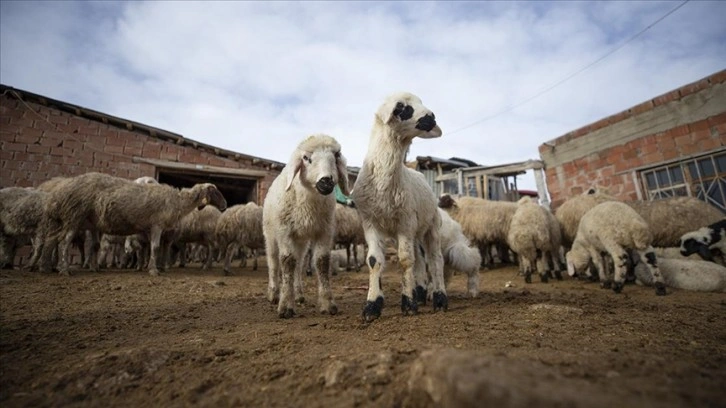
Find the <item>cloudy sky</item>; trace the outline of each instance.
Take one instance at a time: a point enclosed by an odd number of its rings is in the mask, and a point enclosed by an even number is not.
[[[682,2],[370,2],[144,2],[0,1],[0,83],[170,131],[220,147],[286,163],[294,146],[308,134],[323,132],[338,138],[350,166],[361,166],[365,155],[374,111],[388,94],[403,90],[415,93],[434,111],[444,134],[440,139],[415,139],[410,155],[461,156],[488,166],[539,157],[537,147],[546,141],[675,88],[726,68],[726,2],[690,1],[667,18],[588,69],[581,71],[678,6]],[[532,188],[535,180],[528,174],[520,179],[520,186]],[[577,72],[573,77],[543,92]]]

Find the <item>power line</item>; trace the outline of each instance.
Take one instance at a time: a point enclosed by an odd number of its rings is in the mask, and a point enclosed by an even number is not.
[[[638,32],[622,43],[590,63],[579,69],[573,73],[547,87],[522,101],[496,113],[478,120],[451,132],[447,132],[448,135],[462,131],[499,116],[512,111],[517,108],[522,106],[539,97],[595,65],[624,47],[646,32],[685,5],[691,0],[686,0]]]

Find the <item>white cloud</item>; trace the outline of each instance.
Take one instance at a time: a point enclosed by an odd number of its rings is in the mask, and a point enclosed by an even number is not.
[[[434,110],[445,133],[441,139],[415,141],[410,155],[459,156],[484,164],[498,164],[538,157],[538,144],[726,67],[726,32],[719,17],[726,14],[726,4],[719,2],[691,2],[628,45],[591,68],[524,105],[520,103],[595,60],[678,4],[673,2],[637,2],[478,3],[382,2],[0,2],[0,79],[2,83],[179,133],[208,144],[284,162],[297,142],[310,133],[326,132],[340,140],[350,165],[362,165],[373,113],[386,95],[401,89],[416,93]],[[520,180],[520,187],[533,188],[534,179],[530,175]]]

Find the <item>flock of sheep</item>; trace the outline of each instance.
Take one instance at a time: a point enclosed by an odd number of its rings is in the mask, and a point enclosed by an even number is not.
[[[454,269],[467,274],[467,295],[477,297],[480,267],[510,261],[510,253],[515,255],[524,281],[531,284],[531,274],[538,274],[543,283],[550,278],[562,279],[562,272],[599,280],[604,287],[620,292],[631,271],[641,283],[655,286],[657,295],[665,295],[667,286],[697,290],[725,290],[726,268],[716,263],[692,259],[691,254],[723,264],[726,243],[724,214],[694,197],[624,204],[595,188],[564,203],[555,214],[526,197],[516,203],[491,201],[468,197],[435,196],[422,174],[404,166],[405,153],[415,137],[434,138],[442,135],[434,114],[414,94],[400,93],[388,97],[375,113],[369,148],[354,188],[349,190],[346,162],[339,143],[331,136],[319,134],[308,137],[295,148],[287,165],[273,182],[262,207],[252,203],[227,207],[225,199],[213,184],[200,184],[182,190],[158,183],[152,178],[128,180],[100,173],[89,173],[74,177],[52,179],[35,188],[8,187],[0,190],[0,264],[12,266],[15,246],[32,241],[33,253],[25,267],[47,272],[56,267],[60,274],[69,274],[69,247],[80,238],[88,265],[93,271],[109,262],[129,266],[125,258],[132,254],[138,268],[146,267],[153,276],[172,262],[175,247],[181,267],[189,257],[184,251],[192,244],[205,251],[204,268],[217,257],[224,258],[224,271],[229,274],[231,261],[238,249],[265,250],[269,273],[268,296],[282,318],[294,317],[296,303],[304,300],[302,273],[311,267],[317,272],[319,312],[337,314],[329,277],[342,267],[360,269],[357,251],[366,246],[365,262],[370,274],[363,319],[370,321],[380,317],[384,302],[381,279],[390,262],[392,246],[402,273],[401,309],[404,314],[416,314],[419,305],[431,301],[434,311],[448,309],[447,285]],[[336,186],[352,198],[355,208],[337,203],[332,192]],[[351,267],[349,250],[353,248],[353,263]],[[332,250],[337,243],[345,249]]]

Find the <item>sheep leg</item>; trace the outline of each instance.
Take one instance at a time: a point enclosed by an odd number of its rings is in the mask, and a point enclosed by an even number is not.
[[[299,262],[303,257],[305,251],[292,245],[283,246],[279,249],[280,257],[280,262],[282,282],[280,290],[280,299],[278,305],[278,316],[281,318],[292,318],[295,314],[294,308],[295,304],[294,289],[296,269],[300,267]]]
[[[609,253],[614,263],[614,273],[612,289],[616,293],[620,293],[624,287],[626,272],[627,274],[627,266],[630,258],[626,250],[619,245],[615,244],[610,244],[606,246],[607,253]],[[601,255],[598,259],[602,259]]]
[[[645,260],[647,266],[652,276],[656,290],[656,295],[661,296],[666,295],[666,292],[664,280],[657,263],[657,259],[653,249],[650,245],[649,247],[642,251],[637,251],[640,256],[641,260]]]
[[[86,259],[88,263],[88,268],[93,272],[98,272],[98,260],[97,253],[99,249],[100,241],[99,236],[99,232],[95,228],[90,230],[86,230],[84,234],[84,251],[86,254]]]
[[[546,263],[545,257],[547,252],[537,249],[535,255],[535,264],[538,272],[540,276],[541,283],[548,283],[549,278],[548,269]]]
[[[330,266],[331,256],[330,251],[331,245],[326,245],[325,241],[319,242],[315,245],[313,252],[313,260],[317,270],[318,282],[318,308],[320,313],[334,315],[339,311],[333,299],[330,283]],[[332,238],[328,243],[332,245]]]
[[[212,244],[207,244],[207,256],[204,264],[202,268],[203,270],[207,270],[211,268],[214,257],[214,253]]]
[[[531,275],[532,271],[531,266],[529,260],[520,254],[517,254],[518,261],[519,265],[519,272],[524,275],[525,283],[532,283]]]
[[[293,290],[295,295],[295,299],[296,303],[301,304],[305,303],[304,289],[303,266],[300,262],[298,262],[295,269],[294,273]],[[310,257],[307,261],[312,262],[312,252],[310,252]]]
[[[413,268],[415,285],[413,294],[417,303],[425,305],[427,300],[428,295],[429,283],[431,286],[431,293],[433,293],[433,284],[427,275],[426,260],[426,255],[423,247],[419,244],[417,244],[416,249]]]
[[[258,261],[257,250],[252,248],[251,253],[253,257],[253,271],[257,271],[258,267]]]
[[[152,226],[150,233],[150,250],[149,265],[148,267],[150,275],[155,276],[159,276],[159,271],[157,267],[157,258],[159,257],[160,247],[160,240],[162,232],[161,228],[158,226]]]
[[[58,245],[58,263],[59,275],[66,276],[70,276],[69,269],[69,252],[75,233],[74,231],[69,231],[63,236]]]
[[[346,243],[345,245],[346,253],[346,265],[345,270],[348,271],[352,270],[351,263],[350,265],[351,247],[350,249],[351,244],[350,243]]]
[[[381,240],[376,232],[372,228],[368,228],[365,232],[366,241],[368,245],[367,258],[367,263],[369,267],[369,286],[367,296],[367,301],[362,313],[363,318],[366,322],[370,322],[380,317],[384,303],[384,297],[381,286],[381,276],[385,266],[385,258]]]
[[[266,240],[266,251],[268,266],[268,299],[271,303],[275,304],[279,303],[280,295],[280,291],[279,287],[280,281],[280,277],[279,248],[277,244],[274,240]]]
[[[414,293],[419,290],[415,285],[415,281],[416,277],[414,273],[416,252],[415,244],[409,237],[404,234],[399,234],[398,239],[398,245],[399,263],[404,272],[403,273],[401,294],[401,310],[404,315],[413,315],[417,313],[418,306]],[[423,286],[420,290],[424,291]]]
[[[448,311],[448,297],[446,293],[446,288],[443,275],[444,261],[441,249],[441,245],[438,226],[429,230],[424,236],[423,242],[428,262],[429,271],[433,285],[432,305],[434,312],[438,310]]]
[[[229,275],[231,274],[230,270],[231,266],[231,260],[234,253],[233,247],[234,243],[231,243],[224,246],[225,250],[225,256],[223,270],[224,271],[224,275]]]

